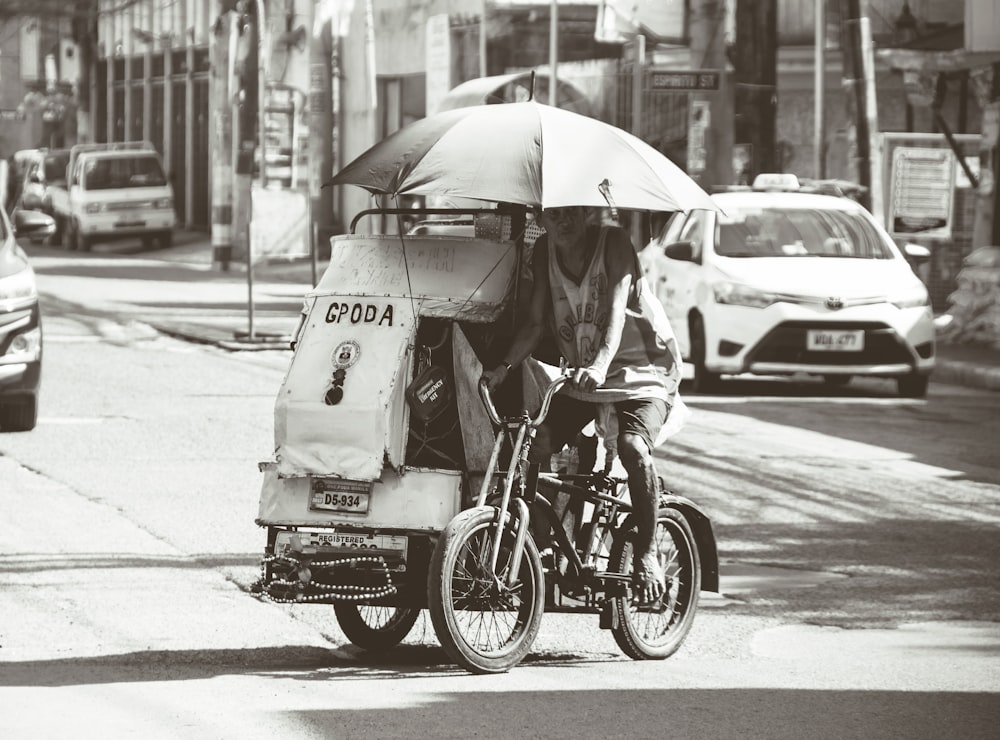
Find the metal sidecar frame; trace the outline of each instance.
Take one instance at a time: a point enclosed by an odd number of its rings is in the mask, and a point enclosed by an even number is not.
[[[332,237],[330,263],[316,287],[306,295],[291,362],[275,402],[275,454],[259,465],[263,479],[256,523],[268,531],[260,578],[253,591],[278,602],[335,603],[340,623],[352,641],[371,648],[403,639],[417,611],[427,606],[428,567],[439,532],[477,493],[493,442],[493,431],[475,390],[483,365],[497,362],[513,330],[525,249],[526,208],[503,206],[492,209],[375,209],[358,214],[348,234]],[[426,219],[411,235],[360,235],[353,233],[361,216]],[[389,620],[369,624],[357,614],[363,606],[389,607]],[[417,400],[433,402],[431,411],[416,410]],[[416,383],[422,374],[435,380],[422,388]]]

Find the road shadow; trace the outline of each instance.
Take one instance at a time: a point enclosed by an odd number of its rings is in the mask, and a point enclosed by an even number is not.
[[[224,675],[256,675],[297,681],[364,680],[376,678],[408,679],[452,674],[465,676],[469,674],[452,662],[441,647],[435,644],[400,644],[383,651],[367,651],[349,644],[338,647],[298,646],[294,645],[251,648],[135,651],[121,654],[23,661],[0,662],[0,687],[51,687],[156,681],[184,681],[208,679]],[[563,652],[534,652],[522,661],[521,666],[583,666],[602,661]],[[623,656],[609,656],[608,660],[627,661]]]
[[[870,522],[768,523],[715,526],[722,563],[722,591],[726,591],[726,563],[752,564],[795,571],[835,573],[846,577],[826,580],[812,587],[802,587],[796,578],[784,581],[779,575],[758,585],[752,592],[732,595],[724,608],[727,613],[773,617],[778,616],[791,623],[837,626],[847,628],[891,628],[903,623],[957,620],[1000,622],[1000,589],[996,588],[1000,574],[1000,538],[995,524],[969,521],[928,521],[906,516],[894,517],[891,510]]]
[[[973,453],[942,435],[948,424],[977,430],[976,436],[987,439],[1000,437],[1000,399],[969,392],[965,389],[947,384],[932,384],[927,399],[904,399],[897,396],[892,382],[887,380],[865,380],[856,386],[830,387],[820,382],[809,382],[754,380],[746,381],[737,379],[723,385],[724,391],[710,396],[691,393],[683,394],[690,407],[749,417],[763,422],[792,427],[876,447],[888,448],[906,455],[913,461],[955,472],[948,479],[1000,484],[1000,453],[988,460],[980,451],[978,459],[973,459]],[[809,413],[789,414],[789,408],[800,400]],[[879,414],[878,410],[886,405],[893,407],[893,414]],[[837,413],[822,413],[824,400]]]
[[[447,737],[452,738],[482,737],[603,738],[709,738],[719,740],[829,738],[898,738],[939,740],[944,737],[995,738],[1000,705],[996,694],[931,692],[769,689],[655,689],[465,692],[440,692],[424,705],[378,709],[377,721],[370,710],[345,708],[292,712],[293,719],[318,733],[336,728],[341,737],[359,736],[376,728],[379,738]],[[446,717],[465,721],[450,727],[441,720]]]

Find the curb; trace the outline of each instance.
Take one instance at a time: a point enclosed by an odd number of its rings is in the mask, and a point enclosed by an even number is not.
[[[263,333],[254,339],[241,338],[234,332],[196,324],[168,324],[156,322],[150,324],[156,331],[179,340],[206,345],[211,345],[231,351],[290,350],[291,337]]]
[[[959,385],[993,391],[1000,391],[1000,368],[989,367],[979,364],[954,360],[944,361],[938,359],[931,376],[931,381],[943,383]]]

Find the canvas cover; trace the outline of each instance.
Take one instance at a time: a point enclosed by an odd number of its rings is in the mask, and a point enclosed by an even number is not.
[[[398,236],[351,236],[334,237],[331,262],[318,286],[306,296],[306,317],[290,367],[275,404],[275,462],[278,477],[329,476],[371,481],[381,477],[384,462],[395,468],[403,467],[410,413],[405,392],[411,378],[418,316],[434,316],[466,321],[487,321],[499,316],[511,291],[515,261],[514,243],[451,237],[407,237],[402,245]]]
[[[419,315],[483,322],[495,320],[501,312],[512,289],[516,256],[515,242],[442,235],[398,236],[341,235],[331,238],[331,261],[312,295],[396,296],[411,298],[420,305]]]

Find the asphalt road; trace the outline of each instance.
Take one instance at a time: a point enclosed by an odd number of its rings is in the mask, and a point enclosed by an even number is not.
[[[864,384],[834,391],[785,382],[738,383],[719,396],[689,396],[694,415],[687,429],[657,452],[661,471],[675,488],[704,505],[714,521],[723,563],[723,596],[706,595],[691,634],[679,654],[664,662],[633,663],[587,616],[547,614],[532,656],[507,675],[474,678],[450,666],[424,617],[401,647],[378,657],[347,645],[328,607],[263,604],[247,594],[264,540],[253,521],[260,482],[255,463],[271,455],[273,399],[288,361],[285,352],[229,352],[164,337],[144,323],[158,308],[172,313],[212,302],[209,283],[118,290],[93,264],[88,278],[73,275],[73,264],[49,264],[40,275],[46,313],[44,392],[38,429],[0,437],[0,734],[6,737],[603,737],[626,733],[635,737],[902,738],[995,737],[1000,721],[1000,477],[991,442],[997,438],[999,395],[933,383],[927,401],[897,400],[890,385]]]

